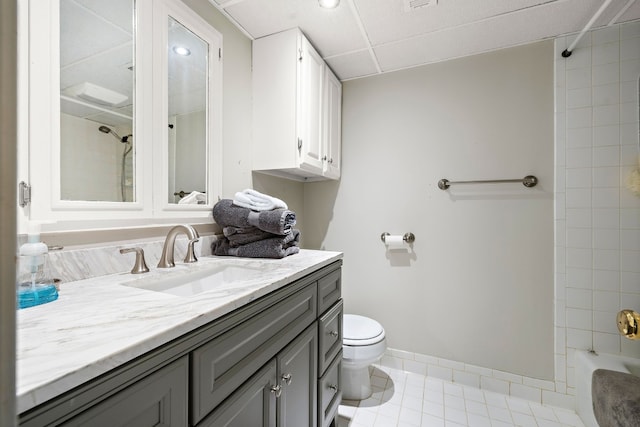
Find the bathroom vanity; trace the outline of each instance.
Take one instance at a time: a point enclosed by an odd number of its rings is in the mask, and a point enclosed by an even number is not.
[[[199,261],[197,266],[177,265],[175,271],[151,271],[150,276],[138,278],[128,274],[120,274],[63,285],[59,301],[18,312],[18,413],[21,426],[261,426],[328,426],[334,423],[341,397],[340,368],[342,349],[341,253],[303,250],[299,254],[283,260],[249,260],[212,257]],[[205,290],[194,287],[191,295],[176,296],[167,290],[182,284],[175,277],[196,277],[199,284],[206,283],[209,271],[227,271],[243,268],[259,272],[245,280],[234,278]]]

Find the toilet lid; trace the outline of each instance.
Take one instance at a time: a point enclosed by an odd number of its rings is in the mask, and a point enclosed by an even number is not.
[[[376,343],[384,339],[384,330],[380,323],[372,319],[363,316],[350,314],[345,314],[343,317],[343,343],[346,345],[358,346],[369,345]]]

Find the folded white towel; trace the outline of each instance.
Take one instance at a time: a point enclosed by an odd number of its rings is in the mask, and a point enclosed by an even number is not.
[[[280,208],[284,209],[288,209],[287,203],[279,199],[259,192],[251,189],[245,189],[244,191],[235,193],[233,201],[234,205],[250,209],[254,211],[266,211]]]
[[[206,194],[197,191],[193,191],[188,195],[184,197],[178,201],[178,204],[206,204]]]

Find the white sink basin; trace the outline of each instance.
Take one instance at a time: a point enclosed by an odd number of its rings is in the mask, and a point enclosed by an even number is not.
[[[268,265],[252,266],[221,264],[192,265],[188,267],[179,265],[173,268],[164,270],[156,270],[152,276],[120,283],[125,286],[179,296],[191,296],[210,291],[227,287],[231,285],[258,279],[268,271],[273,269]]]

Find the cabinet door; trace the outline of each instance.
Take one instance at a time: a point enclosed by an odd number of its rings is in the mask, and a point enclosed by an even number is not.
[[[323,142],[324,156],[323,175],[328,178],[337,179],[340,177],[341,160],[341,115],[342,87],[340,82],[329,68],[325,66],[324,81],[324,95],[323,136]]]
[[[323,150],[321,134],[324,69],[324,61],[311,45],[304,37],[300,37],[300,52],[298,72],[297,125],[300,168],[321,174],[323,167]]]
[[[303,426],[316,427],[317,409],[317,327],[315,322],[279,354],[277,358],[280,383],[283,392],[277,402],[278,408],[278,427],[298,427]]]
[[[184,357],[163,368],[84,412],[63,425],[67,427],[75,426],[110,427],[182,427],[188,426],[187,405],[188,356]]]
[[[198,427],[276,427],[276,396],[281,390],[277,388],[276,361],[272,360],[254,375],[198,425]]]

